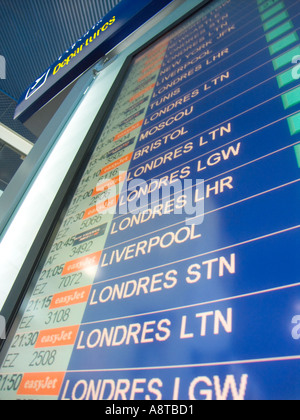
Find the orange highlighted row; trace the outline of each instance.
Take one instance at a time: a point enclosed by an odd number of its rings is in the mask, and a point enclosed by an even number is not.
[[[139,97],[144,95],[146,93],[154,89],[156,85],[155,83],[153,84],[152,84],[143,90],[139,92],[130,99],[130,102],[132,102],[139,98]]]
[[[168,47],[170,40],[170,38],[168,38],[162,41],[154,47],[149,50],[146,55],[148,57],[150,57],[154,55],[158,52],[162,51],[164,49],[166,50]]]
[[[83,220],[85,220],[96,215],[108,210],[109,209],[117,205],[117,204],[119,200],[119,195],[113,197],[90,208],[86,210],[84,215]]]
[[[155,56],[148,58],[146,62],[144,63],[144,67],[149,66],[151,62],[152,63],[156,61],[163,61],[165,57],[166,53],[166,50],[158,52]]]
[[[164,57],[164,55],[163,55],[153,62],[153,60],[150,60],[146,63],[145,64],[144,69],[140,72],[144,73],[148,72],[153,67],[158,65],[159,63],[160,67],[161,67]]]
[[[75,290],[70,291],[56,294],[53,296],[51,304],[49,309],[53,309],[74,305],[81,303],[87,302],[88,298],[91,288],[91,286],[86,286],[88,287],[79,288]]]
[[[75,344],[76,339],[80,326],[66,327],[48,330],[40,331],[37,341],[34,348],[46,348],[66,346],[73,345]]]
[[[123,172],[122,174],[111,179],[97,186],[96,187],[94,190],[92,195],[93,197],[99,194],[120,184],[120,183],[125,181],[127,174],[127,172]]]
[[[102,251],[99,251],[99,252],[83,257],[77,259],[66,263],[64,269],[62,273],[62,276],[68,275],[77,272],[93,267],[98,266],[101,257]]]
[[[161,69],[161,63],[160,65],[156,67],[147,73],[142,76],[138,79],[138,82],[140,82],[148,77],[152,74],[156,72]]]
[[[131,153],[119,159],[103,168],[100,173],[100,176],[104,175],[117,168],[121,166],[126,163],[130,162],[132,158],[133,154],[134,153]]]
[[[145,59],[146,58],[152,58],[153,54],[154,56],[164,48],[168,49],[167,48],[167,47],[171,39],[172,38],[168,38],[162,41],[158,44],[153,47],[146,52],[139,56],[135,61],[136,64]]]
[[[144,120],[141,120],[125,130],[121,132],[117,135],[115,136],[114,141],[118,141],[119,140],[123,137],[129,134],[139,128],[143,125]]]
[[[64,380],[65,373],[61,372],[54,373],[25,373],[17,393],[17,395],[40,396],[58,396]]]

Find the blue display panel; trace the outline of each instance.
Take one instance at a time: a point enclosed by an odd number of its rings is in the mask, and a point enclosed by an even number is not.
[[[94,151],[76,190],[40,273],[26,309],[2,364],[0,379],[0,395],[4,398],[41,398],[69,400],[120,400],[299,399],[300,384],[297,373],[300,360],[300,281],[298,255],[300,244],[300,97],[299,93],[300,29],[300,7],[296,0],[213,1],[134,58],[107,123],[99,135]]]

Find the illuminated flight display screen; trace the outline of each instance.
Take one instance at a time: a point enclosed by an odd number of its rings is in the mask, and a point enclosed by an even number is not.
[[[99,132],[92,154],[39,273],[24,311],[7,346],[0,372],[0,399],[118,400],[298,399],[300,395],[300,272],[299,268],[300,230],[300,5],[298,0],[223,0],[211,2],[139,54],[134,57],[106,123]]]

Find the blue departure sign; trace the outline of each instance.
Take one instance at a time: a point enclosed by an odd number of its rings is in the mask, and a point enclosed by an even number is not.
[[[134,58],[107,122],[99,134],[94,151],[67,210],[23,316],[1,368],[0,395],[12,399],[29,397],[68,400],[203,400],[300,399],[300,384],[298,369],[300,358],[300,280],[299,267],[300,231],[300,103],[298,69],[300,50],[300,8],[298,0],[218,0],[207,5]]]
[[[69,85],[107,53],[125,39],[143,24],[171,2],[173,0],[145,0],[141,1],[133,0],[122,0],[118,5],[94,26],[72,46],[23,93],[16,108],[15,117],[25,122],[36,112],[46,104],[65,88]]]

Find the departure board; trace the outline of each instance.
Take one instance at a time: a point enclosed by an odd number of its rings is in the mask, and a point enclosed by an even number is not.
[[[13,338],[0,370],[0,399],[111,400],[207,400],[300,399],[300,272],[299,267],[300,231],[300,5],[298,0],[222,0],[211,2],[134,58],[106,123],[99,133],[93,153],[62,221]]]

